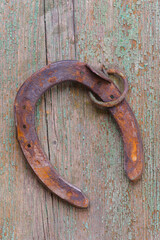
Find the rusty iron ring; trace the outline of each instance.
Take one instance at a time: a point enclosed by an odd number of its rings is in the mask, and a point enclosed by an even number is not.
[[[117,99],[109,101],[110,102],[105,102],[97,100],[95,96],[91,93],[93,92],[89,92],[89,95],[92,101],[97,105],[101,107],[112,107],[117,105],[123,101],[127,93],[128,89],[128,82],[126,76],[121,72],[115,69],[108,69],[107,68],[106,73],[110,75],[114,75],[117,76],[117,77],[122,79],[124,84],[124,90],[122,94]],[[113,97],[115,96],[111,95],[111,99],[115,98]]]
[[[34,172],[42,183],[53,193],[57,195],[62,199],[77,207],[86,208],[89,204],[89,200],[83,193],[81,190],[64,180],[56,171],[50,162],[47,156],[43,150],[37,135],[35,127],[35,107],[38,100],[46,90],[60,83],[67,81],[71,81],[80,83],[86,87],[95,94],[97,95],[105,102],[110,100],[110,96],[114,95],[117,99],[121,94],[116,85],[102,73],[88,66],[87,64],[76,61],[69,60],[67,61],[62,61],[53,63],[41,69],[28,78],[23,84],[18,91],[15,99],[14,108],[17,137],[23,153]],[[144,163],[143,150],[142,142],[139,129],[138,124],[134,115],[126,100],[123,100],[120,104],[108,109],[116,121],[121,131],[124,145],[124,168],[127,175],[131,181],[135,181],[141,177]]]

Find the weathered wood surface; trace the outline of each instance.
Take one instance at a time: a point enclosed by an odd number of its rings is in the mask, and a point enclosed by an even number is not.
[[[0,215],[0,239],[5,240],[70,240],[99,239],[160,240],[160,174],[159,147],[160,143],[159,130],[159,87],[160,61],[159,57],[160,49],[160,4],[158,0],[145,1],[87,0],[52,0],[1,0],[1,44],[1,72],[0,89],[1,93],[0,108]],[[61,175],[84,191],[89,197],[91,204],[89,209],[85,210],[77,209],[65,203],[45,190],[37,180],[24,158],[16,140],[14,123],[13,106],[15,96],[18,89],[28,76],[48,63],[64,59],[78,59],[96,66],[112,64],[118,64],[120,68],[125,70],[128,77],[130,87],[127,99],[135,113],[141,130],[145,155],[145,170],[142,178],[136,185],[129,182],[124,173],[123,162],[123,145],[119,131],[114,121],[108,113],[97,108],[91,103],[86,90],[78,85],[66,84],[56,87],[46,93],[38,104],[36,121],[38,134],[43,146],[51,161]]]

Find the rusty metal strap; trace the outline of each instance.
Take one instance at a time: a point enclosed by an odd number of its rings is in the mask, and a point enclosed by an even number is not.
[[[117,105],[123,101],[127,93],[128,89],[128,82],[126,76],[121,72],[117,70],[112,68],[113,69],[109,69],[106,71],[104,70],[108,77],[108,75],[113,75],[117,76],[117,77],[122,79],[124,84],[124,90],[123,92],[117,99],[108,101],[106,102],[101,101],[97,100],[93,94],[91,93],[93,92],[89,92],[89,95],[92,101],[97,105],[101,107],[112,107]],[[88,65],[89,66],[91,70],[95,72],[94,68]],[[114,99],[114,95],[111,95],[110,98],[113,99]],[[110,83],[111,81],[111,80],[109,81]],[[106,80],[108,81],[108,79]],[[96,72],[97,74],[97,71]]]

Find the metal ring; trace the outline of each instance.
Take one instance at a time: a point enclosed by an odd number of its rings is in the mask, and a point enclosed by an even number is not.
[[[125,97],[127,93],[128,89],[128,82],[126,77],[123,73],[118,71],[119,70],[113,69],[109,69],[105,72],[110,75],[114,75],[121,78],[123,80],[124,86],[124,90],[120,97],[114,100],[107,102],[100,101],[95,98],[92,92],[89,92],[89,95],[92,101],[99,106],[106,107],[111,107],[115,106],[124,100]]]

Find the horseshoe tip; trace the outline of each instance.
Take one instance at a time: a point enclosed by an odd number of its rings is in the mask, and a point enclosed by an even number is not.
[[[83,202],[83,208],[88,208],[89,206],[89,199],[85,197],[84,201]]]
[[[139,162],[136,167],[135,167],[130,171],[126,171],[128,177],[132,182],[136,182],[137,181],[141,178],[143,171],[143,165],[142,161],[139,161]]]
[[[81,200],[76,202],[74,205],[77,207],[84,208],[88,208],[89,206],[89,200],[81,191],[81,195],[80,193],[81,197],[80,195]]]

